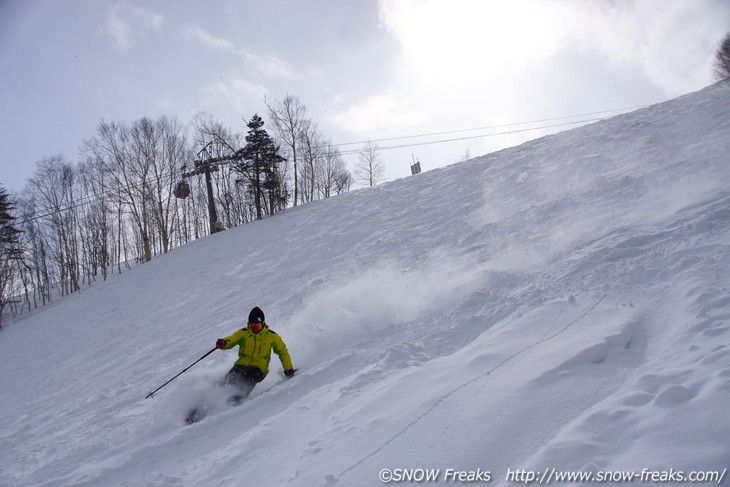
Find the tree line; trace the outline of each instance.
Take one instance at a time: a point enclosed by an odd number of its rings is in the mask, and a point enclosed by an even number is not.
[[[349,191],[355,181],[340,153],[307,116],[305,106],[293,95],[280,100],[265,99],[274,138],[268,134],[263,119],[255,114],[247,124],[248,133],[236,133],[208,114],[197,114],[187,126],[166,115],[155,120],[146,117],[130,123],[101,121],[92,137],[84,141],[76,164],[59,154],[39,160],[24,189],[12,197],[0,186],[0,328],[3,314],[15,315],[49,303],[58,295],[68,295],[109,276],[214,232],[256,220],[293,206]],[[361,171],[372,168],[363,180],[374,185],[382,175],[382,164],[370,143],[363,150]]]

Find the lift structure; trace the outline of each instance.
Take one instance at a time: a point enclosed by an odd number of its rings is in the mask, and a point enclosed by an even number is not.
[[[213,193],[211,173],[219,170],[220,166],[241,160],[238,152],[233,151],[228,155],[213,157],[211,150],[214,144],[219,143],[216,141],[210,141],[202,150],[197,153],[197,159],[193,160],[194,166],[193,171],[185,172],[183,168],[182,180],[176,184],[173,194],[177,197],[183,199],[190,195],[190,186],[185,179],[193,176],[204,175],[206,185],[210,227],[210,233],[212,234],[224,229],[224,226],[218,220]]]

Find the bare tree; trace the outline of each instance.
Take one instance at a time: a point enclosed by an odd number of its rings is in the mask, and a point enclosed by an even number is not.
[[[730,79],[730,33],[728,33],[718,47],[713,64],[713,75],[715,81],[722,81]]]
[[[342,171],[337,173],[334,182],[334,191],[338,194],[350,191],[350,188],[354,181],[352,174],[344,166]]]
[[[107,279],[109,271],[113,269],[114,243],[115,229],[119,224],[114,217],[114,203],[111,193],[110,179],[102,166],[91,158],[79,165],[79,176],[88,204],[82,218],[80,229],[86,278],[90,281],[95,279],[100,271],[104,279]]]
[[[102,122],[98,126],[96,136],[84,143],[84,153],[103,168],[112,180],[111,186],[118,209],[118,217],[121,222],[124,215],[129,215],[135,227],[134,232],[138,244],[136,259],[144,263],[152,258],[151,240],[149,236],[150,226],[149,209],[149,181],[148,176],[149,168],[144,163],[145,146],[137,146],[132,139],[132,131],[126,124],[118,122]],[[122,248],[127,235],[120,227],[117,245]],[[136,137],[139,143],[143,139],[142,134],[143,129],[138,126]],[[127,260],[123,257],[119,260]]]
[[[384,162],[380,156],[379,147],[371,141],[368,141],[361,150],[359,156],[359,160],[355,168],[355,175],[358,180],[370,186],[374,186],[383,181],[385,170]]]
[[[23,196],[18,199],[17,204],[22,232],[22,245],[26,249],[24,263],[23,282],[25,290],[25,300],[29,311],[34,307],[46,304],[52,300],[51,290],[54,284],[49,267],[49,261],[43,229],[36,209],[37,205],[30,190],[26,189]],[[34,301],[31,303],[31,296]]]
[[[339,194],[349,190],[352,177],[346,167],[343,159],[338,149],[329,143],[323,147],[322,154],[322,163],[318,166],[317,177],[317,186],[319,194],[326,199],[332,196],[333,192]]]
[[[176,205],[172,195],[176,181],[173,176],[180,173],[181,167],[190,157],[189,150],[183,128],[173,119],[162,117],[156,121],[144,117],[129,126],[123,123],[100,123],[95,137],[85,142],[84,151],[88,158],[110,178],[110,191],[114,192],[118,203],[120,220],[127,214],[130,219],[136,247],[136,259],[141,262],[149,262],[154,254],[167,252],[171,247],[171,236],[177,228]],[[120,231],[119,244],[127,235]]]
[[[302,164],[300,168],[300,193],[302,203],[316,200],[317,176],[322,161],[325,144],[316,124],[309,121],[300,136],[301,156]]]
[[[300,196],[300,186],[298,178],[299,174],[298,166],[299,156],[299,144],[302,139],[302,134],[306,129],[308,125],[308,121],[306,118],[306,108],[296,96],[288,95],[280,102],[267,97],[264,101],[268,109],[269,115],[275,135],[284,143],[290,153],[293,165],[294,187],[294,194],[293,205],[297,206]]]
[[[136,203],[130,206],[135,224],[135,235],[137,238],[138,254],[140,262],[147,262],[151,260],[154,254],[153,239],[155,202],[155,182],[157,174],[157,164],[159,139],[160,135],[156,129],[152,120],[148,118],[142,118],[132,124],[129,128],[129,157],[126,167],[127,172],[126,185],[127,194],[133,198]]]
[[[45,230],[40,237],[45,240],[45,244],[54,266],[51,267],[62,294],[69,294],[80,290],[81,265],[79,239],[79,205],[76,196],[78,186],[76,169],[59,155],[39,160],[35,173],[29,180],[29,187],[37,204],[38,218],[44,223]]]
[[[176,233],[178,226],[177,215],[175,203],[176,199],[172,196],[174,187],[177,182],[173,176],[181,171],[181,167],[192,157],[188,145],[183,128],[176,119],[163,116],[153,123],[152,131],[157,133],[153,139],[156,145],[150,148],[150,156],[148,162],[151,168],[150,175],[150,195],[152,199],[152,213],[156,231],[151,235],[155,238],[159,237],[160,243],[157,250],[161,253],[166,253],[172,248],[171,238]]]

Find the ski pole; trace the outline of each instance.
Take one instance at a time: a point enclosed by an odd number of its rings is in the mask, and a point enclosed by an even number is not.
[[[168,384],[173,380],[185,372],[193,366],[202,360],[215,351],[217,347],[209,351],[201,357],[165,383],[161,386],[155,390],[149,393],[144,399],[154,396],[153,395]]]

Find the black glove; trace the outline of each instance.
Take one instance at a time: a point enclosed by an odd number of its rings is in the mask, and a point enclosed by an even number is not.
[[[221,338],[216,341],[216,348],[220,349],[224,349],[227,345],[227,341],[226,340]]]
[[[296,371],[296,369],[287,369],[289,370],[285,370],[284,373],[287,378],[290,378],[294,376]]]

